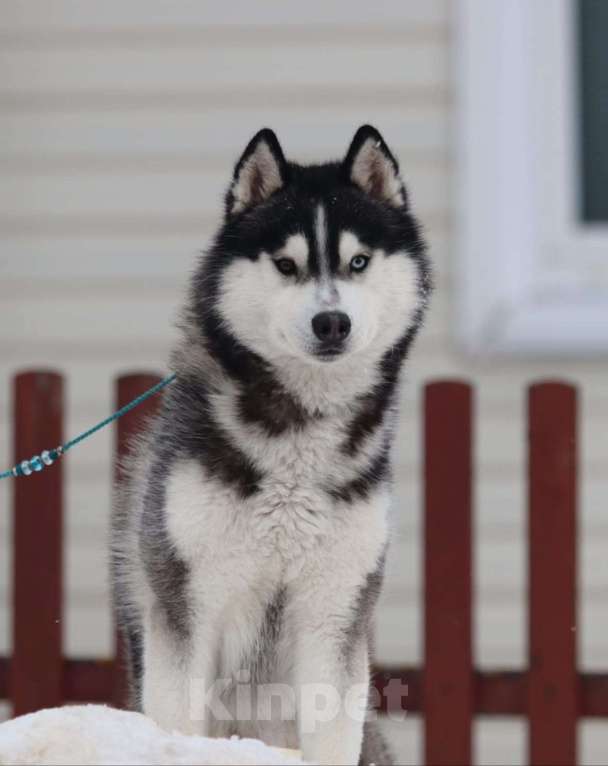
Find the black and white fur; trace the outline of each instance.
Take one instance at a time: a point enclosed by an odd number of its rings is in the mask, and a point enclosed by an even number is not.
[[[220,695],[226,707],[233,710],[239,682],[288,684],[296,690],[310,683],[331,684],[343,696],[355,684],[369,685],[371,620],[382,579],[389,527],[391,445],[395,420],[400,369],[423,318],[430,289],[430,273],[419,228],[412,215],[396,161],[376,129],[364,125],[355,136],[344,161],[311,166],[287,162],[274,133],[266,128],[254,136],[237,165],[226,199],[225,218],[212,246],[197,266],[182,323],[182,340],[171,359],[178,380],[165,393],[160,414],[125,467],[126,480],[118,499],[113,528],[113,573],[116,610],[129,648],[134,704],[164,727],[197,734],[255,736],[278,746],[302,748],[305,759],[325,764],[390,763],[389,755],[372,724],[355,720],[341,709],[333,720],[307,732],[301,726],[308,713],[297,700],[292,722],[258,720],[223,722],[193,710],[197,681],[232,680]],[[317,338],[312,318],[329,310],[349,319],[348,337]]]

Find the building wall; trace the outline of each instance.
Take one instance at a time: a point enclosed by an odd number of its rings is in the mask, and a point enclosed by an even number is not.
[[[11,417],[10,376],[18,368],[48,366],[64,371],[68,380],[69,412],[67,432],[73,435],[106,415],[113,408],[112,378],[122,370],[162,369],[175,334],[172,324],[193,261],[212,233],[233,163],[253,132],[265,124],[275,128],[289,157],[304,160],[341,156],[358,124],[374,122],[397,154],[417,212],[425,225],[436,270],[437,288],[429,320],[408,365],[398,443],[396,529],[378,627],[379,661],[414,664],[421,662],[421,577],[420,397],[422,382],[437,377],[465,377],[477,383],[476,468],[476,595],[475,656],[479,666],[525,666],[525,584],[524,387],[530,379],[560,376],[579,382],[582,391],[581,602],[579,630],[582,667],[607,667],[608,591],[607,529],[604,502],[608,488],[608,399],[605,364],[600,361],[466,359],[453,343],[453,279],[458,267],[452,210],[459,183],[454,171],[452,119],[456,107],[451,59],[455,43],[448,0],[395,0],[371,4],[312,0],[306,4],[270,2],[120,2],[88,3],[9,0],[0,21],[0,459],[9,466]],[[109,519],[111,433],[106,431],[70,455],[68,462],[65,650],[75,656],[109,654],[111,643],[105,540]],[[478,724],[478,755],[480,762],[520,762],[526,757],[522,724],[504,721]],[[0,486],[0,653],[10,648],[10,481]],[[419,721],[390,725],[403,761],[414,762],[420,757]],[[584,757],[599,762],[606,728],[585,726]]]

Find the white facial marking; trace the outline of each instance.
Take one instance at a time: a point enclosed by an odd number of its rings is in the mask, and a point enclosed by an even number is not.
[[[316,293],[316,297],[319,304],[319,310],[326,310],[337,307],[340,301],[340,293],[334,282],[326,279],[318,283],[318,287]]]
[[[368,250],[354,233],[350,231],[343,231],[340,236],[339,245],[339,251],[340,263],[343,268],[347,269],[353,257]]]
[[[315,234],[318,253],[319,271],[319,279],[316,294],[316,298],[319,304],[319,310],[335,308],[339,302],[339,292],[335,283],[331,278],[329,262],[329,254],[327,248],[327,222],[324,208],[320,203],[317,208],[315,222]]]
[[[308,261],[309,249],[307,240],[303,234],[295,234],[288,237],[283,247],[273,255],[274,261],[284,257],[292,259],[300,270],[306,269]]]

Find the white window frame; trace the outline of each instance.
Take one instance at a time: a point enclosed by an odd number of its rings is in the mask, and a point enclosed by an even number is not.
[[[456,235],[459,251],[457,278],[459,311],[458,332],[465,349],[473,354],[587,355],[608,352],[608,226],[583,224],[578,219],[575,54],[575,3],[571,0],[536,2],[529,0],[459,0],[456,9],[456,173],[454,186]]]

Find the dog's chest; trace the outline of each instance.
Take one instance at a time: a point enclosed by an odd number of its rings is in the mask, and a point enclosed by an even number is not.
[[[307,429],[265,440],[265,444],[258,444],[259,454],[255,458],[263,473],[257,492],[245,501],[251,512],[249,517],[253,534],[261,540],[271,541],[274,548],[289,554],[293,553],[295,549],[305,549],[314,545],[318,537],[330,533],[335,521],[335,501],[328,490],[348,472],[349,458],[340,452],[341,432],[335,423],[318,423]]]
[[[203,469],[194,461],[177,466],[173,472],[168,493],[167,516],[171,532],[180,549],[190,551],[188,558],[197,557],[197,551],[231,550],[242,553],[254,548],[256,557],[279,557],[292,562],[303,553],[315,549],[321,537],[326,541],[339,532],[344,514],[338,512],[329,488],[351,473],[350,458],[341,453],[342,431],[333,424],[324,423],[313,428],[275,437],[242,438],[242,449],[259,470],[261,477],[253,491],[244,497],[238,486],[231,486]]]

